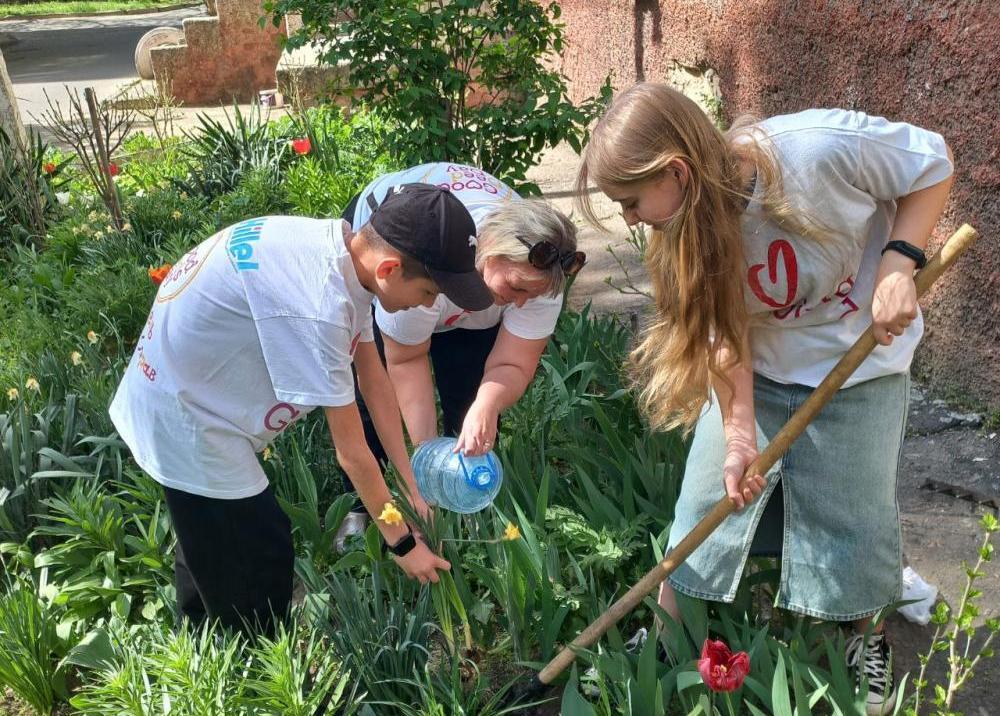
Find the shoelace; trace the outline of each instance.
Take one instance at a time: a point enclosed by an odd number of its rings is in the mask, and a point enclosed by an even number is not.
[[[884,636],[880,634],[875,634],[866,642],[864,635],[854,636],[846,648],[846,660],[849,667],[857,667],[863,651],[864,655],[863,672],[868,681],[870,690],[880,694],[885,694],[888,677],[887,672],[888,666],[884,651]]]

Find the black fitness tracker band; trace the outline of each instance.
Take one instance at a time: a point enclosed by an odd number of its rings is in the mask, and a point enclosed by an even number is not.
[[[412,549],[416,547],[416,539],[411,530],[408,530],[407,534],[394,544],[390,545],[386,543],[386,548],[393,554],[398,557],[402,557],[409,553]]]
[[[886,251],[892,250],[901,254],[913,260],[916,264],[916,269],[923,269],[927,262],[925,252],[913,244],[900,240],[894,240],[889,242],[881,252],[884,255]]]

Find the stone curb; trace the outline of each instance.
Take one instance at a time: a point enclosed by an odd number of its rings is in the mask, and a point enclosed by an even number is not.
[[[84,17],[98,17],[151,14],[159,13],[203,5],[203,2],[186,2],[163,7],[129,10],[107,11],[88,13],[67,13],[36,15],[0,15],[0,21],[67,18]]]

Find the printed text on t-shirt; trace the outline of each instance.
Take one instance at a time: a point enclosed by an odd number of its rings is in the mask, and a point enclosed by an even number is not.
[[[265,219],[252,219],[240,223],[234,226],[227,244],[227,250],[233,264],[237,271],[256,270],[259,266],[258,262],[252,261],[254,251],[254,243],[259,241],[261,230],[265,222]]]
[[[791,244],[782,238],[769,243],[767,255],[767,263],[758,263],[749,267],[747,277],[748,283],[753,293],[762,303],[775,309],[771,314],[780,321],[790,318],[797,319],[815,308],[806,305],[807,297],[796,299],[799,277],[799,268],[796,254]],[[859,310],[857,304],[851,299],[850,294],[854,286],[854,278],[853,274],[841,279],[835,292],[821,299],[820,304],[826,304],[837,299],[847,309],[838,317],[838,321]],[[783,293],[780,278],[783,273],[785,283]],[[761,275],[766,267],[767,271],[763,279]]]

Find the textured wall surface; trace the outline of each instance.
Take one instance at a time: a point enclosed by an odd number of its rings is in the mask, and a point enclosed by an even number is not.
[[[258,90],[276,87],[275,71],[281,52],[279,35],[283,33],[283,28],[275,28],[269,21],[262,29],[257,22],[264,13],[260,0],[216,0],[213,4],[216,15],[184,19],[185,44],[173,46],[169,45],[153,48],[150,54],[156,81],[181,102],[192,105],[256,101]]]
[[[576,100],[594,93],[610,72],[616,91],[640,80],[667,81],[681,67],[697,72],[711,69],[717,74],[723,114],[729,120],[746,111],[765,116],[820,106],[851,108],[917,124],[942,133],[955,153],[957,175],[952,197],[932,242],[933,249],[963,221],[980,230],[978,245],[923,300],[928,328],[914,371],[930,380],[934,388],[978,401],[992,410],[1000,409],[1000,93],[1000,3],[983,0],[668,0],[559,0],[568,39],[562,62]]]

